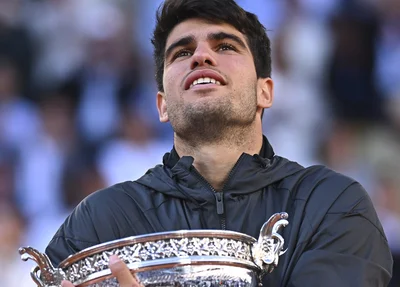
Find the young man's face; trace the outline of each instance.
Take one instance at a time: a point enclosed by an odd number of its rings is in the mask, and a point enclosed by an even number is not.
[[[205,119],[213,119],[214,125],[220,123],[225,126],[234,125],[248,125],[255,121],[257,113],[261,113],[262,109],[267,107],[265,102],[262,98],[265,90],[266,79],[257,79],[254,60],[244,35],[229,24],[218,24],[210,23],[200,19],[191,19],[181,23],[174,28],[167,39],[163,80],[164,92],[158,94],[158,107],[160,114],[160,120],[164,122],[170,121],[176,133],[188,132],[189,127],[205,124]]]

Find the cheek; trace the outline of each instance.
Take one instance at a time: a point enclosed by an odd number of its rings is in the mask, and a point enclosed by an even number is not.
[[[183,79],[185,75],[184,70],[184,66],[180,63],[174,63],[174,64],[170,66],[165,68],[163,81],[165,92],[170,91],[177,91],[180,87]]]
[[[170,77],[171,77],[169,73],[168,73],[166,69],[164,72],[163,78],[163,82],[164,92],[167,93],[167,92],[170,88],[170,84],[171,82]]]
[[[236,72],[231,74],[234,79],[256,79],[257,77],[254,62],[250,61],[249,59],[235,58],[228,62],[227,63],[226,71],[234,71]],[[238,82],[247,82],[242,80]]]

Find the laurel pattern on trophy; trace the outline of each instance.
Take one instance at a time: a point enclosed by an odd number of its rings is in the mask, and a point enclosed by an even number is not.
[[[130,246],[126,246],[105,251],[85,258],[71,265],[65,272],[68,280],[74,282],[80,280],[98,272],[108,269],[108,263],[110,255],[118,255],[125,263],[129,264],[155,260],[178,257],[179,258],[192,256],[208,256],[231,257],[236,259],[240,259],[252,262],[251,251],[250,253],[251,246],[247,243],[232,239],[218,238],[200,238],[186,238],[162,240],[134,244]]]

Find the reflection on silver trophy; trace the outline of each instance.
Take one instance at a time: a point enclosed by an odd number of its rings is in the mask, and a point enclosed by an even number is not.
[[[23,260],[33,259],[37,264],[31,272],[31,276],[38,287],[60,287],[62,280],[68,280],[78,287],[88,286],[94,287],[113,286],[119,286],[118,282],[112,275],[108,265],[109,257],[114,254],[119,256],[135,274],[142,286],[183,286],[187,287],[202,286],[228,286],[247,287],[260,285],[262,276],[273,271],[278,264],[279,256],[283,254],[284,239],[278,232],[280,228],[287,225],[288,214],[283,212],[272,215],[268,221],[262,226],[258,240],[245,234],[230,231],[214,230],[185,230],[150,234],[125,238],[94,246],[72,255],[59,264],[59,268],[54,268],[47,256],[30,247],[22,247],[19,251]]]

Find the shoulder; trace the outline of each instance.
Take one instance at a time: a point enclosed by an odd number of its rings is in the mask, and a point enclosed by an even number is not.
[[[149,197],[150,190],[144,186],[139,184],[134,181],[125,181],[96,191],[91,194],[84,199],[76,208],[83,208],[87,209],[91,211],[98,209],[105,211],[113,207],[123,207],[127,205],[131,206],[137,202],[140,197]]]
[[[102,217],[106,214],[124,213],[128,213],[132,215],[136,214],[136,215],[147,212],[147,211],[155,208],[163,203],[167,200],[165,195],[157,189],[150,186],[146,186],[138,180],[136,181],[125,181],[97,191],[87,197],[78,205],[77,209],[84,209],[93,215],[91,216]]]
[[[348,186],[356,182],[354,179],[339,173],[323,165],[313,165],[308,167],[304,167],[295,162],[289,160],[283,157],[275,156],[275,161],[279,162],[279,168],[284,168],[286,175],[283,181],[280,182],[280,187],[294,191],[298,189],[306,189],[311,192],[308,194],[299,194],[297,195],[303,198],[309,196],[315,189],[323,187],[325,188],[329,187],[334,190],[344,189]]]
[[[305,168],[303,172],[303,177],[296,188],[295,199],[299,200],[304,202],[306,211],[315,214],[348,214],[356,210],[360,211],[363,210],[371,216],[375,218],[375,211],[370,198],[367,192],[361,184],[352,178],[343,174],[337,172],[325,166],[319,165]]]
[[[123,182],[112,185],[96,191],[91,194],[85,198],[82,202],[89,204],[91,204],[101,202],[104,200],[112,200],[120,198],[126,196],[129,191],[134,191],[134,189],[131,183],[134,183],[131,181],[125,181],[127,182]]]
[[[347,186],[352,184],[356,182],[354,179],[331,169],[326,166],[322,165],[315,165],[304,168],[303,173],[305,178],[304,183],[306,184],[318,186],[322,184],[327,184],[335,186],[333,187],[343,186]]]
[[[357,181],[350,177],[335,171],[323,165],[314,165],[303,169],[295,175],[296,179],[293,184],[295,184],[297,190],[296,197],[300,199],[307,199],[319,193],[329,194],[333,196],[338,196],[352,186],[358,186],[361,193],[365,192],[364,191],[360,184]]]
[[[117,231],[115,227],[120,225],[125,222],[127,217],[139,218],[143,212],[143,206],[137,200],[137,194],[146,193],[138,184],[129,181],[124,182],[96,191],[87,197],[78,204],[67,218],[64,223],[58,231],[56,236],[69,237],[77,239],[81,241],[94,242],[104,242],[102,238],[109,234],[113,234]],[[103,236],[100,234],[106,234]]]
[[[320,209],[324,206],[328,208],[332,207],[334,203],[354,202],[354,204],[361,199],[365,199],[369,200],[368,194],[365,190],[357,181],[350,177],[335,171],[323,165],[315,165],[308,167],[303,167],[284,179],[280,184],[280,188],[290,190],[293,200],[301,201],[307,204],[308,208],[315,206],[315,208]],[[298,165],[289,161],[288,161],[287,165]]]
[[[356,197],[368,195],[364,189],[359,182],[352,178],[348,176],[341,173],[335,171],[325,166],[321,165],[315,165],[317,166],[312,166],[305,169],[306,179],[305,177],[304,184],[314,192],[320,193],[331,194],[334,196],[339,196],[350,192]]]

